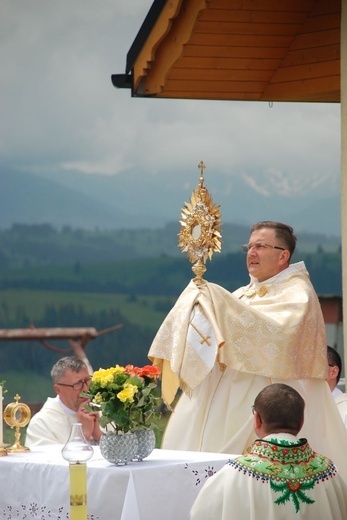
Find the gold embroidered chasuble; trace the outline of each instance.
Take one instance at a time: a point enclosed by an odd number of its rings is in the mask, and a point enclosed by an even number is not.
[[[301,434],[309,439],[314,450],[324,454],[337,463],[340,472],[347,481],[347,458],[340,455],[347,450],[347,434],[326,380],[328,366],[327,361],[325,327],[319,302],[304,265],[301,261],[289,267],[269,280],[260,284],[253,279],[248,286],[231,293],[217,285],[207,282],[198,287],[192,281],[179,298],[159,330],[149,352],[150,359],[162,368],[162,394],[166,403],[172,404],[179,386],[184,390],[171,415],[163,437],[162,448],[235,454],[244,453],[255,438],[251,408],[258,393],[267,385],[273,383],[287,383],[298,391],[305,400],[305,420]]]
[[[262,283],[252,280],[250,284],[232,293],[215,284],[207,282],[199,286],[192,281],[183,292],[160,328],[149,351],[149,358],[162,369],[162,389],[164,399],[169,405],[174,398],[179,386],[188,393],[200,384],[211,371],[217,361],[221,366],[241,372],[285,380],[316,378],[325,380],[327,373],[326,340],[325,327],[320,305],[303,261],[290,266],[279,274]]]

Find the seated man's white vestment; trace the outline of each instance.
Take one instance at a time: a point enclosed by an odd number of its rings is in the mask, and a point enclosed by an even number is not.
[[[44,404],[40,411],[35,414],[30,421],[27,430],[25,444],[28,448],[39,446],[53,444],[65,444],[69,437],[71,430],[72,424],[78,422],[77,413],[69,409],[63,405],[58,396],[53,398],[49,397]]]

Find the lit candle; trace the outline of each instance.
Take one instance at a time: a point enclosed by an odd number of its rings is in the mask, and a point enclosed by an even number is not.
[[[69,468],[70,466],[70,520],[87,520],[87,474],[86,469],[87,467],[85,463],[70,463]]]
[[[3,401],[2,390],[2,386],[0,383],[0,409],[1,413],[0,428],[0,449],[3,448]]]

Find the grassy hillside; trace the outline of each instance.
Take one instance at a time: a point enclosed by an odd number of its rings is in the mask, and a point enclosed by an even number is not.
[[[48,306],[58,307],[70,305],[77,307],[82,306],[85,312],[90,315],[108,312],[111,318],[113,313],[116,318],[120,312],[130,323],[152,329],[157,329],[174,303],[175,297],[160,296],[123,294],[96,293],[43,290],[7,289],[1,293],[1,305],[0,312],[2,328],[10,328],[5,325],[11,323],[13,327],[18,319],[27,321],[23,327],[40,322]],[[118,325],[114,321],[109,326]],[[65,326],[57,323],[56,326]]]

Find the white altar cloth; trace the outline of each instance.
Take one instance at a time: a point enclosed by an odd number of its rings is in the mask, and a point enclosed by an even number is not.
[[[94,455],[87,465],[88,505],[88,520],[164,520],[188,520],[191,507],[203,484],[209,476],[219,470],[234,455],[157,449],[142,462],[133,462],[124,466],[116,466],[109,463],[103,458],[98,447],[94,447]],[[5,520],[65,520],[69,518],[69,473],[68,464],[61,456],[62,446],[49,446],[34,449],[24,454],[11,454],[0,458],[0,519]]]

